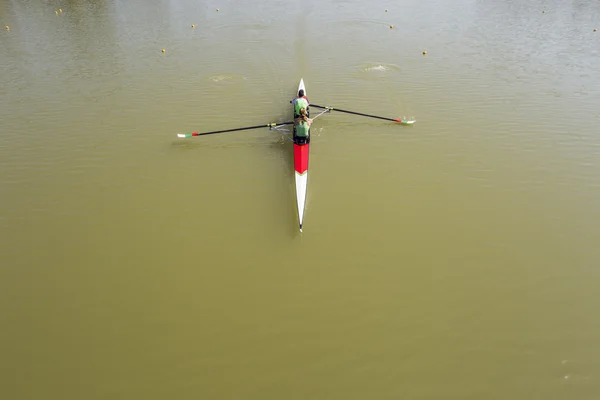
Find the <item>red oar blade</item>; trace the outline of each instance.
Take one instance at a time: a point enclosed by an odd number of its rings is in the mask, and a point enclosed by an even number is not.
[[[395,119],[395,121],[404,125],[411,125],[415,123],[416,122],[415,120],[399,119]]]
[[[198,136],[198,132],[193,132],[191,133],[181,134],[177,134],[177,137],[182,138],[186,138],[196,136]]]

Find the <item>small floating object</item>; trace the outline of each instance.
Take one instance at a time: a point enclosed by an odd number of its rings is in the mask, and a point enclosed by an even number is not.
[[[196,26],[193,24],[190,26],[193,28]]]
[[[63,13],[62,9],[59,9],[59,12],[62,13]]]
[[[165,49],[164,48],[161,50],[163,54],[164,52],[165,54]]]
[[[595,29],[592,31],[597,32],[597,28],[593,28]],[[7,26],[7,28],[8,28],[8,27]]]
[[[219,10],[219,8],[216,8],[217,13]]]
[[[58,15],[58,11],[55,11],[55,14]]]
[[[428,52],[424,50],[423,53],[423,55],[426,55],[427,53]]]
[[[543,13],[545,13],[544,9],[542,12]]]
[[[388,9],[385,9],[385,12],[388,12]]]
[[[395,26],[391,25],[389,27],[390,29],[394,29],[392,28]]]
[[[10,30],[9,26],[8,25],[6,26],[5,27],[6,30]]]

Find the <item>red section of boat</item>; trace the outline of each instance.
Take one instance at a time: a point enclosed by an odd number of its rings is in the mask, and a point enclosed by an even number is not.
[[[303,175],[308,169],[309,148],[309,144],[304,144],[300,145],[294,144],[294,163],[295,171]]]

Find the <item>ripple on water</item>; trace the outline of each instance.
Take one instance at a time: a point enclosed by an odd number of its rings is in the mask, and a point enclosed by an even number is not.
[[[381,76],[388,73],[393,72],[397,72],[401,70],[399,66],[393,64],[379,63],[370,63],[366,64],[362,64],[357,67],[358,72],[364,77],[370,77]]]
[[[215,84],[220,85],[227,85],[238,84],[242,82],[246,79],[244,76],[235,74],[218,74],[214,75],[206,76],[205,79]]]

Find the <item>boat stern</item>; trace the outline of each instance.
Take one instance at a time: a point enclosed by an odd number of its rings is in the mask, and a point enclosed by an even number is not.
[[[302,232],[303,220],[306,198],[307,188],[308,166],[309,144],[301,144],[303,145],[294,144],[294,166],[295,172],[296,194],[298,213],[300,231]]]

